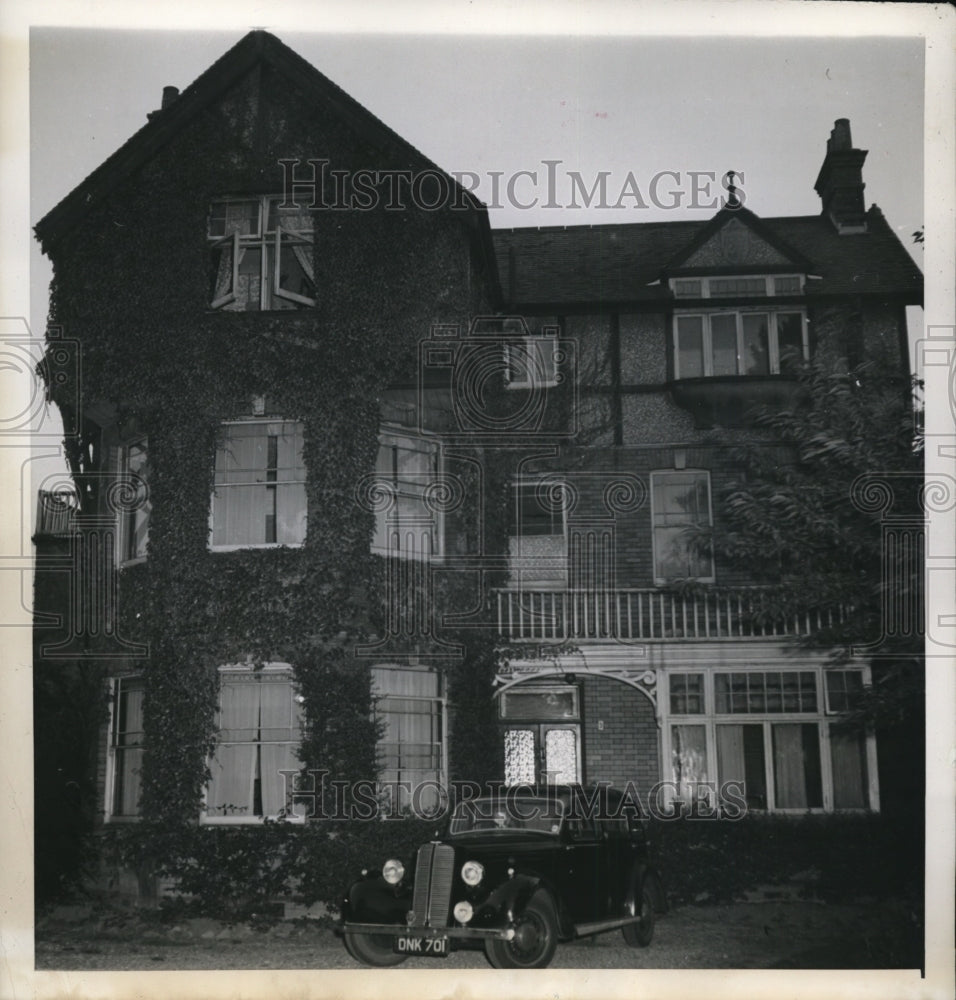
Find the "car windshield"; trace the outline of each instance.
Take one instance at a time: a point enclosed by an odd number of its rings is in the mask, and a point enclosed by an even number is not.
[[[559,833],[564,812],[564,802],[543,796],[508,796],[503,798],[491,798],[470,800],[457,805],[450,820],[449,835],[453,836],[473,832],[516,832],[555,835]]]

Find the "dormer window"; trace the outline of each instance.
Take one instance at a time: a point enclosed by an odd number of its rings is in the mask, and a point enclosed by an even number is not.
[[[210,303],[213,309],[228,311],[257,311],[304,308],[315,304],[315,292],[313,258],[313,224],[311,215],[305,207],[282,207],[282,195],[240,199],[224,199],[213,202],[210,208],[207,235],[211,252],[210,269]]]

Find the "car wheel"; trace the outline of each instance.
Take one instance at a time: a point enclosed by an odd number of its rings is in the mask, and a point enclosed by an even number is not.
[[[408,956],[392,951],[393,938],[383,935],[371,935],[345,932],[343,938],[346,949],[351,956],[361,963],[375,967],[387,967],[399,965],[405,961]]]
[[[531,899],[515,922],[515,936],[510,940],[488,939],[485,945],[486,955],[490,964],[495,968],[522,969],[535,969],[548,967],[557,947],[557,924],[554,908],[547,894],[539,890]]]
[[[640,912],[636,911],[636,900],[628,904],[629,914],[640,917],[640,922],[627,925],[622,928],[623,937],[627,945],[631,947],[647,947],[653,939],[655,923],[655,900],[653,891],[649,881],[644,879],[638,898],[640,905]]]

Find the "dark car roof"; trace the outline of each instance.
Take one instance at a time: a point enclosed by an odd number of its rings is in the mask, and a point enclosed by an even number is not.
[[[579,803],[594,801],[598,806],[607,806],[609,813],[613,815],[622,804],[622,800],[633,801],[633,797],[628,797],[624,791],[602,784],[586,785],[564,784],[550,785],[519,785],[503,788],[493,794],[479,796],[483,800],[494,800],[503,801],[509,798],[541,797],[561,801],[567,808],[573,800]]]

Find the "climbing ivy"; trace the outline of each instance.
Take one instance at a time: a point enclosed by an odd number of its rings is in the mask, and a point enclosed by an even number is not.
[[[210,201],[225,194],[279,191],[279,159],[335,154],[337,167],[393,166],[389,152],[374,149],[266,67],[241,81],[87,211],[78,225],[47,240],[56,275],[51,290],[51,320],[82,345],[79,365],[54,397],[67,415],[95,412],[97,420],[148,438],[151,511],[147,560],[121,572],[118,630],[125,639],[146,644],[149,658],[126,665],[145,675],[142,825],[121,837],[141,870],[163,871],[163,858],[217,858],[216,851],[198,851],[194,837],[215,734],[219,665],[240,662],[289,662],[305,706],[302,765],[360,779],[374,776],[376,736],[368,664],[352,655],[356,645],[381,638],[386,616],[385,560],[370,554],[373,514],[356,503],[356,484],[375,468],[382,404],[395,383],[416,384],[419,342],[437,321],[462,323],[488,306],[473,252],[476,219],[447,212],[373,210],[315,214],[316,307],[284,312],[216,312],[210,309],[206,217]],[[303,423],[308,525],[303,546],[210,553],[208,539],[215,452],[222,422],[247,414],[255,395],[274,401],[277,414]],[[465,655],[434,661],[446,674],[455,717],[450,746],[456,775],[482,777],[498,768],[487,742],[493,726],[493,640],[472,630],[461,636]],[[505,533],[505,492],[486,483],[482,500],[497,545]],[[434,594],[442,609],[460,607],[467,588],[451,580]]]

